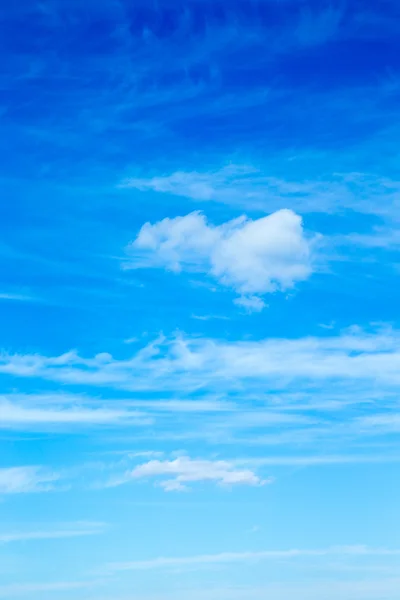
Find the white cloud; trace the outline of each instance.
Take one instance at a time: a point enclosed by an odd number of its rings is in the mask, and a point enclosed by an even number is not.
[[[136,467],[132,470],[126,473],[121,478],[111,481],[110,485],[114,486],[134,480],[144,479],[172,477],[167,479],[162,479],[159,485],[167,491],[183,491],[187,489],[186,484],[191,483],[212,481],[222,485],[230,486],[233,485],[243,485],[258,486],[270,482],[270,480],[261,480],[253,471],[246,469],[239,469],[232,463],[226,461],[194,460],[182,455],[174,460],[168,461],[152,460]]]
[[[371,248],[378,250],[398,250],[400,246],[400,231],[396,223],[393,227],[392,223],[390,226],[375,227],[367,233],[354,233],[332,236],[330,239],[331,243],[339,247],[342,246],[353,246]]]
[[[224,401],[219,401],[214,399],[194,400],[132,400],[128,401],[131,406],[137,407],[145,410],[154,411],[154,413],[224,413],[237,410],[235,404]]]
[[[172,194],[189,197],[196,200],[202,200],[204,201],[213,199],[215,195],[215,188],[209,173],[187,172],[179,171],[169,175],[150,178],[131,178],[122,183],[120,187],[134,188],[143,191],[152,191]],[[221,178],[217,176],[216,181],[223,182],[225,178],[222,175],[228,170],[224,168],[221,173]]]
[[[79,522],[77,523],[68,524],[55,529],[41,530],[33,530],[3,533],[0,532],[0,544],[13,543],[13,542],[57,539],[72,538],[84,536],[96,535],[102,533],[104,530],[104,525],[101,523],[93,523],[89,522],[83,523]]]
[[[265,303],[260,297],[256,296],[242,296],[233,301],[238,305],[244,307],[247,311],[252,312],[261,312],[265,307]]]
[[[310,157],[289,156],[284,158],[297,162],[300,157],[300,165],[297,166],[296,177],[285,179],[270,174],[274,169],[274,164],[267,165],[264,172],[249,165],[232,164],[210,171],[201,172],[197,171],[186,172],[180,171],[160,176],[132,178],[122,183],[121,187],[181,196],[198,202],[211,200],[250,209],[272,211],[279,210],[284,207],[301,212],[336,212],[346,207],[367,214],[375,214],[385,217],[398,214],[398,195],[400,182],[372,173],[334,173],[330,172],[324,177],[305,178],[297,175],[299,168],[302,173],[307,167],[307,163],[316,159],[315,154]],[[362,103],[372,90],[367,88],[360,91],[360,95],[355,99],[353,95],[351,104]],[[326,102],[326,98],[319,94],[314,97],[314,103]],[[335,102],[330,95],[326,109],[329,113],[333,110],[330,103]],[[322,163],[320,168],[326,170],[326,164]]]
[[[329,556],[338,557],[352,557],[379,556],[384,557],[400,555],[400,550],[397,549],[373,548],[361,545],[353,546],[341,546],[318,549],[304,549],[272,550],[249,552],[227,552],[216,554],[212,554],[178,557],[161,557],[153,559],[128,562],[114,563],[108,565],[109,571],[142,570],[155,570],[179,567],[179,568],[220,564],[243,563],[271,560],[290,559],[298,559]]]
[[[0,468],[0,494],[15,494],[20,493],[43,492],[49,491],[53,489],[53,483],[59,479],[58,474],[47,471],[41,467],[35,466],[25,466],[21,467]]]
[[[149,418],[145,419],[141,414],[135,412],[122,409],[104,408],[86,408],[79,406],[55,406],[45,407],[41,406],[35,407],[28,407],[18,403],[12,402],[5,398],[0,399],[0,428],[13,428],[36,427],[52,425],[98,425],[115,424],[128,425],[149,423]]]
[[[192,320],[193,319],[202,321],[217,320],[230,320],[229,316],[223,315],[196,315],[195,314],[191,315]]]
[[[369,464],[392,463],[400,463],[400,454],[395,455],[386,454],[366,454],[334,455],[284,456],[275,456],[256,458],[244,460],[237,460],[235,464],[242,465],[250,464],[254,465],[289,467],[303,467],[322,466],[348,464]]]
[[[131,390],[193,390],[197,389],[220,390],[236,389],[239,383],[246,384],[246,391],[250,394],[252,383],[261,392],[260,385],[280,385],[295,381],[302,385],[337,381],[345,385],[380,384],[380,390],[400,384],[400,331],[385,328],[369,333],[355,327],[336,335],[325,335],[320,337],[286,338],[270,338],[254,341],[224,341],[180,335],[170,338],[161,337],[136,352],[131,358],[118,360],[106,352],[90,358],[81,357],[74,351],[53,357],[38,355],[10,355],[4,352],[0,356],[0,372],[19,377],[35,377],[67,384],[113,387]]]
[[[204,216],[198,212],[171,219],[167,218],[154,224],[146,223],[141,229],[137,237],[127,249],[132,259],[131,268],[148,267],[164,267],[175,272],[199,270],[213,277],[221,284],[234,289],[240,296],[239,302],[248,309],[261,310],[263,306],[262,295],[279,290],[291,289],[296,283],[307,279],[312,274],[312,253],[313,241],[307,237],[303,229],[301,217],[290,210],[280,210],[270,215],[254,220],[243,217],[229,221],[219,226],[210,225]]]
[[[317,195],[321,201],[321,192],[326,191],[326,185],[317,182],[301,181],[287,181],[266,175],[250,165],[228,164],[216,170],[203,172],[195,171],[188,172],[180,171],[165,175],[150,177],[139,177],[127,179],[120,186],[124,188],[131,188],[146,192],[151,191],[185,197],[198,201],[218,201],[230,204],[237,204],[248,207],[259,208],[268,204],[274,210],[282,207],[282,202],[292,201],[295,206],[299,203],[305,210],[310,202],[310,196]],[[327,204],[323,201],[323,208],[319,210],[325,210]],[[318,210],[317,204],[314,199],[315,210]]]
[[[35,299],[30,296],[24,295],[23,294],[13,293],[2,292],[1,294],[0,292],[0,300],[21,301],[31,301]]]
[[[195,400],[173,399],[169,400],[159,399],[113,398],[101,399],[79,394],[46,393],[42,394],[24,394],[14,393],[0,400],[0,430],[23,431],[53,431],[74,432],[100,428],[109,431],[119,428],[124,429],[135,427],[140,428],[142,436],[149,426],[154,427],[158,425],[168,424],[173,416],[179,415],[190,419],[192,414],[205,414],[209,415],[232,412],[236,410],[236,404],[220,400],[214,396]]]
[[[362,417],[357,420],[357,425],[365,430],[370,430],[371,432],[390,433],[396,433],[400,432],[400,413],[395,413],[391,411],[384,414],[379,414],[379,413]]]

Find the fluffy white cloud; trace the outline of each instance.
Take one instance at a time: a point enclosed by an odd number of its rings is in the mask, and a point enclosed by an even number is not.
[[[57,474],[49,472],[38,466],[25,466],[21,467],[0,468],[0,494],[11,494],[20,493],[41,492],[50,491],[53,487],[53,483],[59,478]]]
[[[110,485],[118,485],[132,480],[156,478],[163,478],[159,484],[167,491],[183,491],[187,489],[186,483],[213,481],[221,485],[231,486],[232,485],[243,485],[258,486],[269,482],[269,480],[261,480],[253,471],[246,469],[242,470],[238,469],[235,465],[227,461],[193,460],[186,456],[182,456],[170,461],[152,460],[136,467],[132,470],[126,473],[122,478],[114,480]]]
[[[128,249],[133,261],[129,266],[136,268],[147,266],[164,267],[176,272],[183,270],[196,270],[209,274],[223,285],[233,288],[240,296],[239,302],[248,309],[259,310],[264,306],[260,296],[276,291],[290,289],[298,282],[306,279],[312,274],[312,249],[313,241],[307,237],[303,229],[301,217],[290,210],[280,210],[272,214],[255,220],[241,217],[217,226],[208,223],[204,215],[199,212],[194,212],[183,217],[167,218],[154,224],[146,223]]]

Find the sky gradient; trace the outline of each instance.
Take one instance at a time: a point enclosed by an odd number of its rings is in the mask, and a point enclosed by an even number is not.
[[[3,7],[1,18],[0,172],[2,193],[0,228],[0,598],[79,600],[398,600],[400,592],[399,445],[400,421],[400,181],[398,177],[400,121],[400,5],[396,1],[224,0],[21,0]]]

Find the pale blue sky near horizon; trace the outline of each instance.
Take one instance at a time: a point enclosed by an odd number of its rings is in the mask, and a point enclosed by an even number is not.
[[[1,10],[0,172],[2,193],[0,228],[0,598],[92,600],[398,600],[400,589],[399,463],[400,403],[400,232],[399,127],[400,105],[400,7],[396,1],[236,0],[85,0],[22,0]]]

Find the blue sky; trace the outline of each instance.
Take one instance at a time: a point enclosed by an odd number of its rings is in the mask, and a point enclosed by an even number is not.
[[[0,442],[0,598],[100,600],[396,600],[400,589],[399,467],[400,303],[400,182],[399,178],[400,8],[396,1],[311,2],[306,0],[135,0],[40,0],[3,8],[1,42],[1,131]]]

